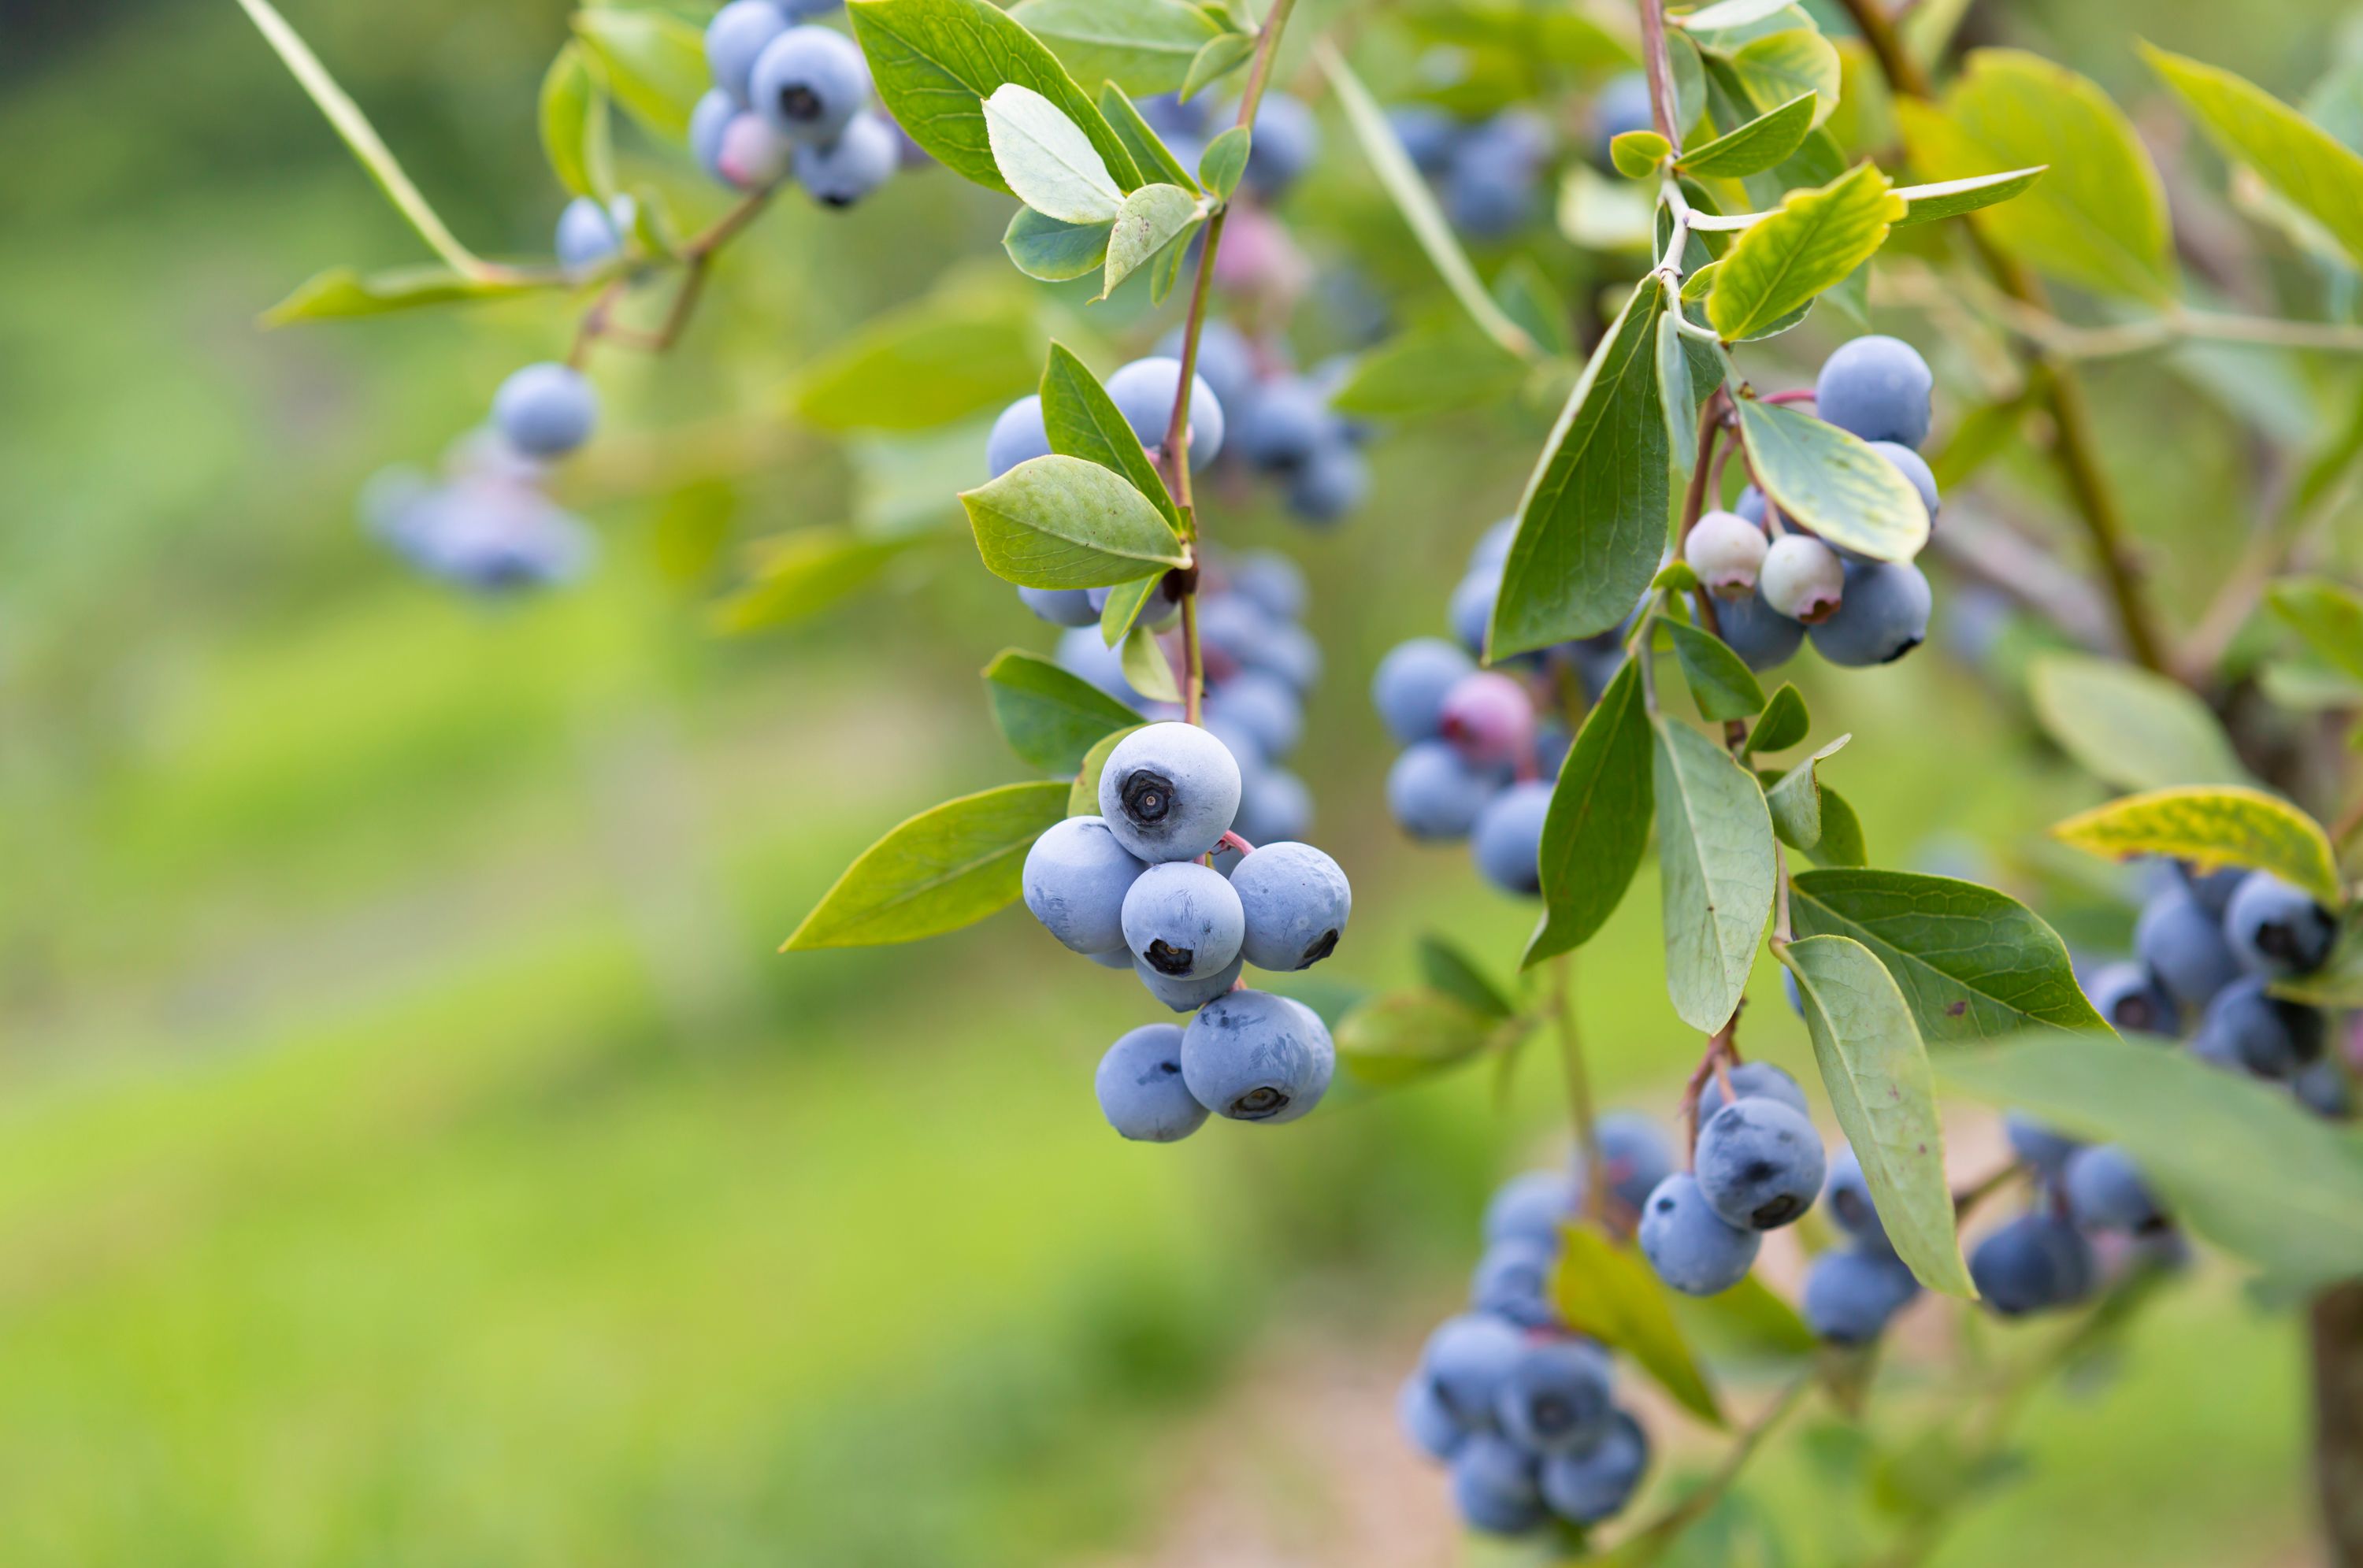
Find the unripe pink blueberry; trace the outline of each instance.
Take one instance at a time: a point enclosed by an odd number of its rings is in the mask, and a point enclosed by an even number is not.
[[[1720,598],[1732,599],[1744,598],[1753,591],[1768,554],[1768,543],[1761,529],[1733,512],[1714,511],[1702,515],[1693,525],[1684,546],[1684,559],[1704,586]]]
[[[789,173],[795,146],[772,129],[760,116],[749,112],[735,116],[723,132],[715,165],[723,178],[740,190],[751,191],[774,185]]]
[[[1535,718],[1532,700],[1517,680],[1498,671],[1478,671],[1463,678],[1448,691],[1441,708],[1441,734],[1468,763],[1480,768],[1514,765],[1528,755],[1533,743]]]
[[[1759,572],[1760,591],[1768,604],[1778,613],[1808,624],[1820,623],[1836,611],[1844,588],[1844,564],[1836,553],[1817,538],[1792,533],[1771,543]]]

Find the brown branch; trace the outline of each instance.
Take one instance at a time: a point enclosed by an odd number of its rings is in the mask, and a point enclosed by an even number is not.
[[[1639,0],[1643,50],[1655,127],[1678,156],[1682,149],[1678,116],[1678,100],[1666,35],[1664,0]]]

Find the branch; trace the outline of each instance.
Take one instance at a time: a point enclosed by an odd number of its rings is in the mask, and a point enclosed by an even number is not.
[[[1552,965],[1551,999],[1553,1023],[1559,1043],[1567,1081],[1573,1133],[1585,1177],[1582,1193],[1583,1212],[1593,1221],[1604,1223],[1608,1190],[1604,1161],[1595,1135],[1595,1111],[1572,1003],[1573,955],[1561,955]]]
[[[1677,95],[1666,34],[1666,24],[1663,0],[1639,0],[1643,52],[1650,93],[1652,116],[1657,129],[1678,157],[1682,149],[1678,116]]]

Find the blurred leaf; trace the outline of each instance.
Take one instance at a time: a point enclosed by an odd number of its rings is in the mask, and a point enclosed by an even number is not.
[[[1904,215],[1892,221],[1896,226],[1925,223],[1969,213],[2010,200],[2031,187],[2047,171],[2047,165],[1897,188],[1893,193],[1908,204]]]
[[[1019,898],[1023,859],[1037,837],[1066,814],[1068,785],[1053,781],[1007,785],[945,802],[905,821],[860,856],[785,943],[782,951],[902,943],[958,929],[991,914]]]
[[[1841,935],[1859,943],[1871,951],[1897,983],[1925,1040],[1940,1043],[1997,1037],[2047,1025],[2072,1031],[2107,1027],[2082,993],[2065,944],[2041,918],[2001,891],[1954,878],[1889,870],[1835,868],[1800,872],[1792,878],[1791,917],[1801,936]]]
[[[1684,173],[1714,178],[1736,178],[1770,169],[1793,154],[1812,128],[1816,105],[1812,94],[1799,95],[1717,138],[1684,151],[1678,164]]]
[[[1748,463],[1758,482],[1783,513],[1807,526],[1834,547],[1886,560],[1909,561],[1928,539],[1929,517],[1917,491],[1901,470],[1848,432],[1792,409],[1745,397],[1736,400]]]
[[[1015,292],[978,288],[941,291],[872,317],[804,366],[791,389],[791,406],[800,418],[819,428],[838,433],[862,428],[904,431],[926,430],[1006,403],[1034,389],[1043,346],[1032,303]]]
[[[1358,1079],[1375,1087],[1394,1087],[1414,1082],[1457,1066],[1487,1049],[1503,1031],[1502,1022],[1481,1012],[1456,997],[1433,990],[1415,988],[1389,992],[1355,1008],[1338,1024],[1334,1037],[1340,1064]]]
[[[1172,184],[1156,183],[1142,186],[1125,198],[1114,226],[1107,254],[1101,299],[1106,299],[1128,275],[1160,253],[1199,217],[1198,198],[1189,191]]]
[[[1825,784],[1819,784],[1822,835],[1807,854],[1817,865],[1827,867],[1862,867],[1869,864],[1866,843],[1858,817],[1852,807],[1836,790]]]
[[[1819,845],[1823,833],[1823,794],[1817,776],[1817,766],[1848,744],[1851,734],[1837,737],[1782,774],[1768,771],[1758,775],[1777,838],[1792,847],[1808,854]]]
[[[1875,165],[1864,163],[1822,189],[1791,192],[1778,210],[1747,228],[1722,259],[1706,302],[1710,321],[1726,341],[1754,337],[1850,274],[1880,248],[1892,222],[1905,211]]]
[[[1636,659],[1627,659],[1586,717],[1560,769],[1545,820],[1538,856],[1545,917],[1521,960],[1522,968],[1581,946],[1597,933],[1620,902],[1646,850],[1652,811],[1652,745]]]
[[[1582,249],[1643,255],[1648,250],[1655,208],[1652,193],[1628,181],[1607,179],[1581,160],[1570,165],[1562,175],[1554,215],[1559,230],[1572,243]]]
[[[1841,66],[1835,46],[1812,27],[1788,28],[1749,39],[1725,59],[1755,108],[1767,111],[1803,96],[1812,95],[1811,124],[1816,127],[1828,118],[1838,102],[1842,83]]]
[[[2267,604],[2275,616],[2299,634],[2315,653],[2347,675],[2363,680],[2363,596],[2344,585],[2320,576],[2277,580],[2267,591]]]
[[[1622,131],[1612,139],[1610,149],[1612,168],[1629,179],[1645,182],[1654,176],[1671,150],[1670,143],[1655,130]]]
[[[878,541],[860,537],[845,527],[833,525],[800,530],[763,548],[748,583],[716,602],[710,614],[715,628],[725,635],[739,635],[792,624],[832,607],[874,581],[888,564],[915,541],[910,539]]]
[[[847,11],[869,62],[879,96],[893,116],[925,151],[956,173],[992,190],[1008,191],[993,157],[982,102],[1004,84],[1015,83],[1040,94],[1074,125],[1095,149],[1119,190],[1128,191],[1142,182],[1137,167],[1125,145],[1046,46],[988,0],[851,0]]]
[[[1200,7],[1170,0],[1024,0],[1008,13],[1050,48],[1077,83],[1088,90],[1103,81],[1113,81],[1129,94],[1161,94],[1180,88],[1198,50],[1224,30]]]
[[[2239,787],[2167,789],[2125,797],[2059,823],[2052,831],[2062,841],[2097,856],[2121,859],[2140,855],[2169,856],[2189,860],[2200,873],[2225,866],[2243,866],[2273,872],[2334,910],[2344,904],[2333,847],[2320,826],[2295,807],[2260,790]]]
[[[2140,42],[2143,57],[2197,118],[2207,136],[2228,159],[2254,169],[2274,191],[2315,220],[2354,260],[2363,261],[2363,159],[2288,105],[2233,72]]]
[[[698,584],[712,576],[728,542],[738,508],[738,493],[728,481],[708,479],[684,483],[662,498],[650,530],[654,556],[660,571],[671,581],[681,584]]]
[[[1736,1354],[1768,1354],[1787,1357],[1811,1356],[1820,1348],[1820,1341],[1791,1305],[1767,1286],[1758,1273],[1751,1272],[1730,1288],[1707,1297],[1677,1297],[1672,1299],[1677,1318],[1692,1329],[1692,1338],[1708,1341],[1710,1351],[1726,1342]]]
[[[2124,662],[2069,652],[2052,652],[2038,657],[2028,670],[2028,694],[2036,717],[2051,739],[2096,778],[2122,788],[2138,790],[2186,784],[2242,783],[2249,780],[2218,720],[2203,701],[2180,683]]]
[[[1161,307],[1175,287],[1182,267],[1187,259],[1192,237],[1199,226],[1193,222],[1149,263],[1149,301],[1152,309]]]
[[[615,193],[606,92],[594,77],[583,45],[572,39],[559,51],[544,79],[539,98],[539,126],[544,150],[555,176],[570,190],[605,204]]]
[[[1248,62],[1255,51],[1256,35],[1244,32],[1231,32],[1211,39],[1200,50],[1191,62],[1179,92],[1184,102]]]
[[[1742,27],[1775,17],[1793,4],[1793,0],[1720,0],[1688,14],[1670,17],[1670,22],[1694,34]]]
[[[1912,1012],[1891,974],[1869,948],[1845,936],[1817,934],[1776,950],[1797,978],[1817,1064],[1835,1112],[1861,1165],[1883,1229],[1898,1255],[1927,1288],[1969,1299],[1978,1295],[1961,1256],[1928,1058]]]
[[[1914,169],[1935,182],[2046,165],[2051,172],[2018,199],[1986,212],[1977,222],[2000,248],[2042,272],[2098,293],[2164,304],[2172,301],[2177,283],[2165,198],[2160,180],[2129,120],[2096,83],[2067,69],[2021,50],[1988,49],[1974,50],[1940,105],[1901,98],[1896,107]]]
[[[1099,814],[1098,785],[1105,764],[1115,746],[1138,725],[1110,733],[1090,747],[1070,790],[1067,816]]]
[[[1045,657],[1012,648],[997,655],[982,672],[994,721],[1010,747],[1023,761],[1045,772],[1070,777],[1079,772],[1093,745],[1112,733],[1140,726],[1141,715]]]
[[[1418,945],[1418,959],[1423,977],[1430,988],[1493,1020],[1505,1020],[1514,1015],[1514,1006],[1468,955],[1445,937],[1431,933],[1421,935]]]
[[[263,326],[277,326],[301,321],[375,315],[438,305],[510,298],[538,291],[565,288],[569,281],[555,275],[491,279],[463,275],[438,266],[407,268],[364,276],[341,265],[316,275],[260,317]]]
[[[1685,623],[1667,619],[1660,624],[1670,637],[1677,660],[1702,717],[1715,723],[1751,717],[1762,710],[1766,698],[1753,672],[1726,645],[1708,632]]]
[[[1221,200],[1227,200],[1236,191],[1251,153],[1251,132],[1248,127],[1234,125],[1216,135],[1201,156],[1198,171],[1199,184]]]
[[[1805,702],[1792,683],[1784,682],[1766,703],[1742,750],[1743,757],[1753,757],[1761,754],[1786,750],[1803,742],[1810,734],[1810,714]]]
[[[1071,457],[1055,454],[1028,460],[982,487],[960,494],[985,563],[997,576],[1021,586],[1056,589],[1108,586],[1139,578],[1147,566],[1177,567],[1188,564],[1182,543],[1157,509],[1126,480],[1109,469]]]
[[[1589,1221],[1562,1226],[1562,1248],[1551,1275],[1551,1298],[1568,1327],[1628,1354],[1679,1403],[1703,1419],[1719,1427],[1725,1423],[1716,1397],[1677,1324],[1666,1288],[1635,1247],[1614,1239]]]
[[[1418,324],[1357,358],[1348,380],[1332,399],[1332,406],[1340,412],[1382,417],[1495,405],[1516,392],[1527,373],[1527,366],[1456,313],[1425,324]]]
[[[1724,1027],[1740,1003],[1755,954],[1769,917],[1776,879],[1776,855],[1768,809],[1757,780],[1715,744],[1687,725],[1657,719],[1653,768],[1668,983],[1675,1011],[1692,1028],[1708,1034]]]
[[[1045,426],[1052,451],[1093,463],[1124,476],[1156,509],[1177,533],[1182,519],[1164,482],[1148,458],[1142,442],[1089,368],[1061,343],[1051,344],[1039,384]]]
[[[2201,1235],[2258,1265],[2280,1286],[2309,1287],[2363,1275],[2363,1143],[2350,1125],[2329,1122],[2305,1110],[2283,1087],[2214,1068],[2187,1051],[2098,1034],[2011,1040],[1947,1055],[1943,1073],[1948,1084],[1985,1102],[2018,1108],[2072,1134],[2125,1145],[2177,1216]]]
[[[1144,178],[1194,190],[1194,175],[1169,148],[1119,85],[1112,82],[1102,86],[1097,102],[1114,134],[1124,143]]]
[[[677,139],[685,136],[690,116],[698,99],[713,85],[700,29],[684,20],[658,10],[600,6],[578,10],[573,17],[573,28],[600,61],[610,91],[625,108],[654,132]]]
[[[1046,216],[1028,207],[1019,206],[1004,235],[1003,247],[1019,271],[1042,282],[1068,282],[1100,271],[1106,259],[1114,227],[1113,221],[1078,226]]]
[[[1112,648],[1120,646],[1165,580],[1166,574],[1160,571],[1110,588],[1104,603],[1099,626],[1104,645]]]
[[[996,89],[983,103],[988,141],[994,162],[1009,190],[1030,208],[1062,222],[1084,226],[1115,220],[1125,200],[1105,162],[1079,127],[1045,96],[1019,83],[1008,83]]]
[[[1120,648],[1123,673],[1135,690],[1149,701],[1180,703],[1183,698],[1170,661],[1154,632],[1145,625],[1135,624],[1126,635]]]
[[[1623,620],[1657,571],[1667,532],[1670,476],[1667,427],[1657,387],[1656,326],[1667,301],[1663,280],[1654,272],[1643,278],[1585,367],[1548,437],[1520,507],[1520,520],[1489,628],[1486,657],[1494,659],[1604,631]]]

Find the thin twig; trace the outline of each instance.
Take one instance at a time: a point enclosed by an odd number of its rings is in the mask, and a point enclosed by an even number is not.
[[[1567,1082],[1573,1133],[1584,1178],[1581,1187],[1582,1209],[1594,1222],[1604,1222],[1608,1186],[1603,1157],[1596,1138],[1594,1107],[1573,1008],[1573,955],[1561,954],[1552,964],[1551,998],[1553,1025],[1559,1039]]]

